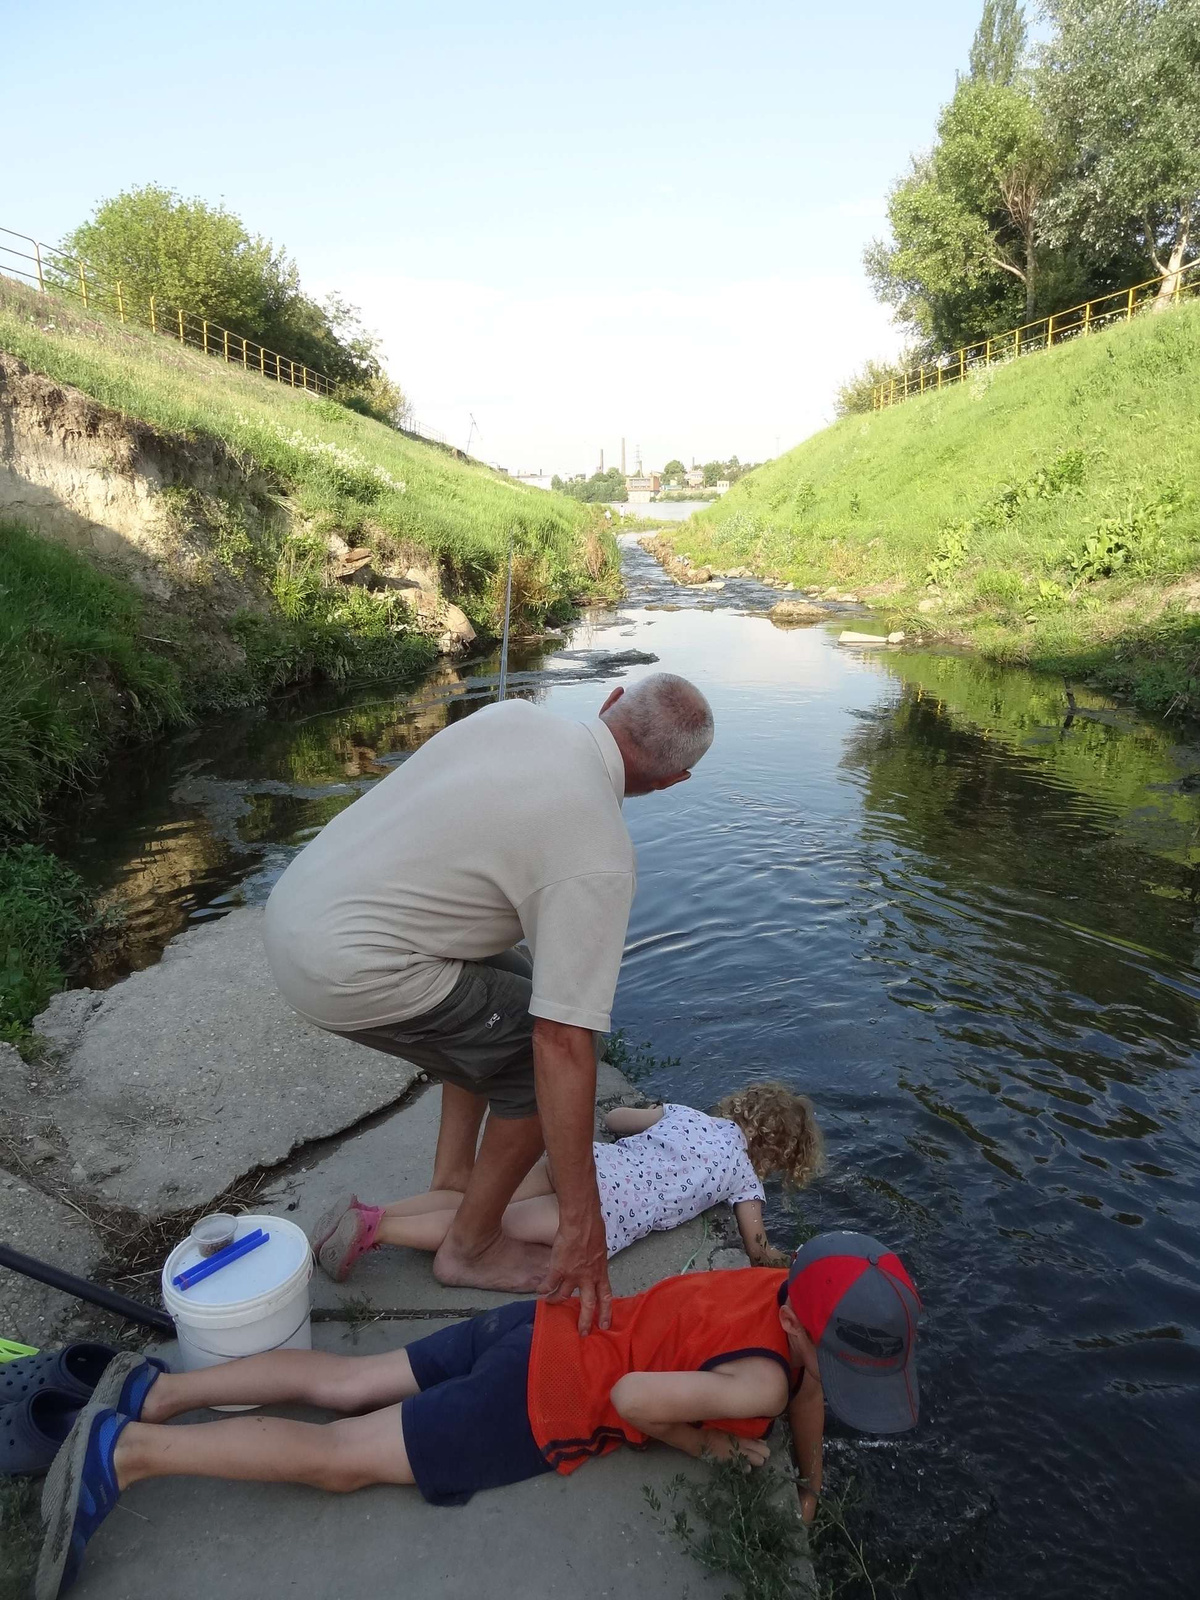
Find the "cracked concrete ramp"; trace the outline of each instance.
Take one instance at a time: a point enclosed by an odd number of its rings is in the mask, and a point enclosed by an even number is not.
[[[275,989],[262,946],[262,909],[245,908],[183,934],[168,945],[159,964],[131,976],[107,991],[77,990],[57,996],[33,1026],[49,1042],[57,1063],[49,1114],[65,1141],[72,1180],[98,1196],[153,1216],[208,1201],[249,1170],[282,1161],[297,1145],[339,1132],[403,1095],[417,1075],[414,1066],[311,1027],[293,1013]]]

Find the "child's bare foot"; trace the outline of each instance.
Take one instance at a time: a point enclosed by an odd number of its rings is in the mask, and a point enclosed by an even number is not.
[[[520,1292],[535,1292],[543,1288],[549,1266],[551,1250],[546,1246],[520,1242],[501,1234],[478,1254],[466,1255],[448,1238],[438,1251],[433,1264],[434,1275],[442,1285]]]

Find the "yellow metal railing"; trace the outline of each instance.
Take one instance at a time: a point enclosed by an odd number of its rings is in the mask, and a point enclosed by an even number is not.
[[[119,281],[100,281],[83,259],[69,256],[30,237],[0,227],[0,274],[28,283],[43,293],[63,293],[78,299],[86,310],[102,310],[116,315],[122,323],[136,322],[182,345],[189,346],[278,383],[321,395],[331,395],[337,386],[327,375],[259,344],[190,311],[150,295],[147,301],[140,301]],[[10,238],[31,247],[27,252],[5,242]]]
[[[903,371],[873,386],[872,409],[881,410],[910,397],[961,382],[974,371],[1086,335],[1118,322],[1129,322],[1135,314],[1153,306],[1171,304],[1200,291],[1200,274],[1189,277],[1200,265],[1198,260],[1175,272],[1105,295],[963,347],[928,364]],[[1162,284],[1174,279],[1169,298],[1159,295]]]

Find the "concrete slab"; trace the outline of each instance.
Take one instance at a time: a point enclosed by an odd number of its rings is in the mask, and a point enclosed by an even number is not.
[[[84,1218],[53,1195],[43,1193],[21,1178],[0,1173],[0,1242],[86,1278],[91,1274],[104,1253],[99,1236]],[[60,1327],[78,1313],[78,1303],[71,1297],[0,1266],[0,1329],[5,1337],[42,1348],[53,1343]]]
[[[432,1086],[400,1110],[363,1133],[347,1137],[321,1158],[264,1189],[258,1208],[285,1214],[309,1231],[330,1203],[349,1191],[372,1203],[401,1199],[428,1188],[440,1110],[440,1089]],[[401,1249],[379,1249],[368,1254],[343,1286],[335,1284],[317,1269],[312,1280],[313,1305],[323,1310],[341,1310],[351,1300],[387,1312],[444,1310],[465,1313],[508,1301],[514,1296],[469,1289],[447,1289],[435,1281],[429,1254]],[[633,1294],[691,1264],[707,1267],[707,1252],[725,1242],[712,1225],[698,1219],[682,1228],[648,1236],[614,1258],[610,1275],[616,1294]],[[626,1080],[610,1066],[603,1077],[606,1099],[635,1093]]]
[[[274,987],[261,942],[262,909],[245,908],[180,936],[166,947],[161,962],[100,993],[84,989],[57,997],[33,1026],[51,1043],[57,1061],[52,1116],[68,1150],[64,1178],[98,1196],[153,1216],[209,1200],[254,1166],[279,1163],[299,1144],[337,1133],[402,1096],[417,1075],[413,1066],[308,1026],[291,1011]]]
[[[366,1600],[402,1594],[406,1600],[564,1600],[709,1600],[728,1594],[729,1577],[708,1575],[684,1552],[644,1501],[644,1485],[661,1493],[676,1474],[698,1475],[708,1469],[663,1446],[642,1453],[619,1451],[566,1479],[554,1474],[476,1496],[463,1508],[430,1508],[413,1489],[373,1488],[340,1497],[298,1487],[181,1479],[139,1484],[126,1494],[92,1543],[75,1594],[82,1600],[195,1600],[217,1594],[224,1600]],[[425,1321],[376,1324],[360,1329],[354,1345],[346,1326],[318,1324],[313,1339],[319,1348],[367,1355],[394,1348],[445,1324]]]

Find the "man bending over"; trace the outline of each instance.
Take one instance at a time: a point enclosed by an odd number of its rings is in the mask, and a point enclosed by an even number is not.
[[[419,1065],[442,1083],[442,1116],[431,1187],[463,1198],[433,1265],[445,1284],[581,1296],[580,1333],[607,1322],[611,1295],[592,1147],[598,1033],[607,1032],[635,882],[634,849],[621,815],[621,800],[683,782],[713,740],[712,712],[701,692],[681,677],[659,672],[609,694],[595,721],[572,723],[519,700],[489,707],[448,726],[334,820],[289,866],[268,901],[264,934],[270,966],[286,999],[307,1021]],[[553,1247],[507,1238],[500,1227],[503,1212],[544,1147],[556,1173],[561,1220]],[[525,939],[533,964],[511,947]],[[475,1157],[484,1110],[491,1112]]]

